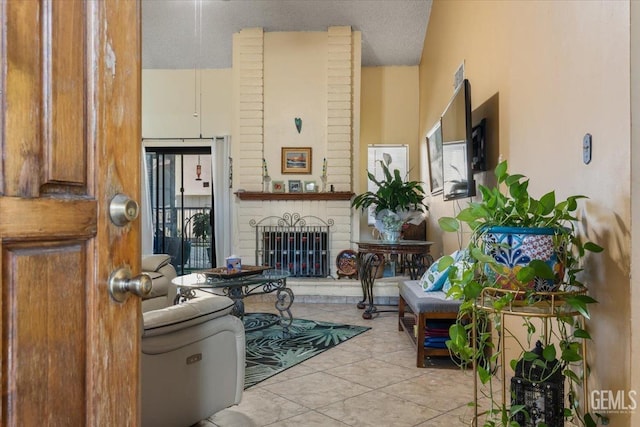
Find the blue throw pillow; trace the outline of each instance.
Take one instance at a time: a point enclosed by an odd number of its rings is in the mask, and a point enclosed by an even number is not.
[[[440,259],[434,261],[420,279],[420,283],[425,291],[426,292],[430,292],[441,291],[447,280],[448,276],[449,268],[447,268],[442,271],[438,271],[438,264],[440,260]],[[451,255],[455,260],[458,253],[458,250]]]

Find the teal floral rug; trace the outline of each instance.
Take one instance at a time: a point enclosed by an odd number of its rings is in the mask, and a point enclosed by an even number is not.
[[[246,332],[246,355],[245,388],[246,389],[293,366],[334,347],[370,329],[366,327],[301,319],[294,319],[290,327],[288,336],[283,337],[283,329],[278,324],[261,329]],[[248,320],[254,324],[259,320],[245,318],[245,326]]]

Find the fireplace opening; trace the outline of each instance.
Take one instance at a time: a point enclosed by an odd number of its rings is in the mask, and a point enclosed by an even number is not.
[[[291,214],[285,213],[281,217],[273,216],[267,217],[259,221],[251,220],[250,225],[256,229],[256,265],[268,265],[280,270],[284,270],[294,277],[326,277],[330,275],[330,227],[335,223],[331,218],[326,221],[314,216],[301,216],[297,213]]]

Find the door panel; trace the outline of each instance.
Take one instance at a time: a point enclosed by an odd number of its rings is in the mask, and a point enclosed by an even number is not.
[[[140,272],[140,229],[139,220],[120,228],[109,222],[109,200],[119,192],[139,201],[140,129],[140,2],[9,0],[0,2],[0,117],[0,288],[3,303],[0,309],[2,404],[0,408],[0,425],[64,425],[123,426],[139,424],[139,403],[140,301],[134,296],[119,304],[110,299],[107,286],[110,272],[126,264],[135,272]]]
[[[86,159],[86,151],[83,137],[86,125],[86,121],[83,114],[87,60],[84,45],[84,36],[86,32],[84,3],[78,1],[68,2],[45,2],[42,6],[51,10],[44,14],[51,18],[43,23],[44,58],[43,69],[44,116],[51,119],[43,123],[45,128],[44,137],[50,141],[45,154],[45,184],[64,183],[81,186],[84,190],[86,183],[86,161],[76,161],[76,159]],[[76,49],[78,54],[68,54]]]
[[[80,426],[84,424],[85,375],[82,369],[76,369],[84,366],[86,342],[86,306],[84,289],[86,241],[71,241],[49,244],[35,243],[3,245],[3,265],[12,267],[4,282],[4,300],[12,307],[13,313],[7,323],[11,336],[7,350],[7,389],[19,392],[8,403],[6,425],[25,425],[60,424]],[[69,270],[80,274],[67,275]],[[44,413],[50,419],[42,419]]]

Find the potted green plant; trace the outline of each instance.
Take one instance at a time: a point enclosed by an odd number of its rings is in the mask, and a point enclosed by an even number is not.
[[[210,212],[199,212],[190,217],[189,221],[191,222],[193,234],[199,242],[203,243],[206,247],[207,256],[209,261],[211,261],[212,255],[212,248],[210,242],[210,236],[212,235],[212,231],[211,216]]]
[[[564,417],[582,421],[586,426],[596,426],[595,421],[589,413],[580,413],[578,387],[585,379],[582,370],[575,369],[575,363],[583,363],[582,348],[590,337],[578,317],[590,318],[588,305],[597,302],[586,294],[586,287],[579,279],[586,252],[601,252],[602,248],[592,242],[583,242],[575,229],[577,202],[585,196],[577,195],[558,201],[553,190],[536,199],[528,193],[529,178],[519,174],[509,175],[506,160],[496,167],[497,186],[490,188],[480,185],[481,202],[472,202],[455,217],[443,217],[438,221],[441,228],[448,232],[461,232],[464,225],[470,229],[471,235],[461,257],[444,256],[437,265],[440,271],[448,270],[449,287],[448,297],[462,300],[458,321],[450,329],[450,339],[446,344],[462,367],[473,366],[481,384],[488,388],[491,405],[485,413],[485,426],[518,426],[520,420],[530,416],[521,405],[509,405],[494,399],[492,381],[497,371],[504,372],[500,365],[504,349],[494,343],[495,336],[502,341],[505,331],[500,314],[516,306],[524,313],[531,312],[532,307],[543,312],[546,326],[537,332],[537,324],[528,316],[523,316],[527,334],[526,343],[516,340],[517,356],[509,362],[513,371],[519,361],[526,360],[554,374],[559,370],[569,381],[569,401],[575,404],[563,412]],[[540,341],[540,352],[531,351],[535,341]],[[546,323],[549,318],[557,320]]]
[[[209,212],[201,212],[194,214],[191,218],[193,229],[193,233],[196,238],[200,239],[205,242],[207,242],[212,231],[211,221]]]
[[[378,186],[377,191],[368,191],[356,196],[351,203],[352,207],[364,211],[373,205],[378,228],[383,234],[385,240],[398,240],[402,225],[417,218],[421,220],[428,207],[424,202],[425,194],[421,183],[417,181],[405,181],[401,175],[399,169],[389,170],[390,159],[379,160],[384,179],[377,179],[373,173],[367,171],[368,179]]]

